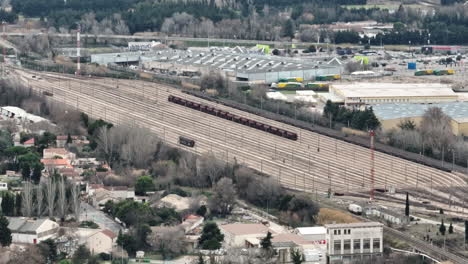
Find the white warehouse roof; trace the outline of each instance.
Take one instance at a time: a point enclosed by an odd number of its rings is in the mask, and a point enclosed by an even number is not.
[[[345,98],[359,98],[366,97],[364,98],[393,97],[452,97],[457,98],[457,94],[451,89],[449,85],[436,83],[351,83],[349,84],[333,84],[332,87],[336,93]]]
[[[304,235],[315,235],[326,234],[326,228],[322,226],[318,226],[314,227],[304,227],[296,228],[297,232],[297,234]]]

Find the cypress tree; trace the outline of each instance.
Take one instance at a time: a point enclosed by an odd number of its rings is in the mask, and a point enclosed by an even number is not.
[[[441,224],[439,230],[440,233],[444,236],[445,236],[446,228],[444,222],[444,221],[442,218]]]
[[[454,231],[453,227],[452,222],[451,222],[448,229],[449,234],[453,234],[454,232]]]
[[[409,195],[407,191],[406,196],[406,201],[405,212],[405,216],[409,217],[410,213],[410,208],[409,199]]]
[[[8,219],[5,216],[1,215],[0,216],[0,244],[2,247],[6,247],[10,245],[12,241],[11,231],[8,227],[9,223]]]

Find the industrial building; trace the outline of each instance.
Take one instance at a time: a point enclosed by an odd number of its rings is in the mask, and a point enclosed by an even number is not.
[[[383,224],[376,222],[359,222],[361,223],[341,224],[331,224],[325,225],[327,232],[326,236],[328,243],[328,263],[332,264],[337,263],[347,263],[352,260],[367,259],[371,259],[372,257],[381,256],[383,251]]]
[[[436,83],[345,83],[347,84],[342,83],[338,84],[330,84],[330,91],[331,99],[335,97],[340,99],[339,101],[348,106],[372,104],[407,103],[435,103],[454,102],[458,100],[458,95],[453,91],[449,85]]]
[[[375,114],[380,121],[383,130],[396,129],[404,120],[411,120],[417,125],[419,125],[423,118],[423,116],[426,110],[431,107],[437,107],[441,108],[443,112],[451,118],[452,132],[458,136],[468,136],[468,102],[452,102],[454,103],[430,104],[388,104],[374,105],[373,108]]]
[[[180,75],[193,75],[197,72],[201,74],[215,70],[224,71],[228,76],[233,77],[240,81],[256,82],[269,84],[277,81],[281,78],[295,77],[299,77],[305,80],[314,80],[316,76],[336,74],[341,74],[341,66],[336,65],[321,61],[304,60],[266,55],[260,52],[256,52],[237,47],[233,49],[215,48],[208,50],[181,50],[165,49],[154,52],[135,52],[100,54],[91,55],[91,62],[106,65],[111,63],[122,64],[139,64],[143,69],[163,73],[168,73]]]

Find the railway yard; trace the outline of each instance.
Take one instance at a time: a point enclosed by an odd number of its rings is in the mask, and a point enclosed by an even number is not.
[[[237,161],[273,177],[280,183],[288,188],[312,193],[332,191],[337,194],[351,194],[368,195],[371,188],[371,153],[368,149],[271,120],[185,94],[181,90],[165,85],[134,80],[123,80],[44,73],[16,69],[13,70],[25,85],[40,93],[49,92],[53,100],[64,103],[88,114],[94,118],[100,118],[116,124],[129,124],[148,127],[162,139],[170,144],[184,148],[189,151],[199,153],[211,151],[220,159],[229,162]],[[447,172],[382,153],[376,151],[374,165],[376,189],[419,190],[436,201],[446,201],[464,207],[464,197],[463,192],[467,186],[466,175],[459,172]],[[294,141],[177,104],[167,101],[170,95],[211,106],[238,116],[251,119],[272,126],[296,133],[299,139]],[[194,139],[196,143],[194,149],[178,144],[179,136],[184,136]],[[40,75],[40,79],[31,76]]]

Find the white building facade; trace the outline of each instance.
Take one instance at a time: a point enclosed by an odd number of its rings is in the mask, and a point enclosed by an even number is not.
[[[339,224],[334,224],[326,225],[327,231],[326,238],[327,236],[327,246],[328,263],[332,264],[335,263],[347,263],[359,259],[370,259],[377,256],[381,256],[383,251],[383,224],[376,222],[361,222],[363,223]]]

